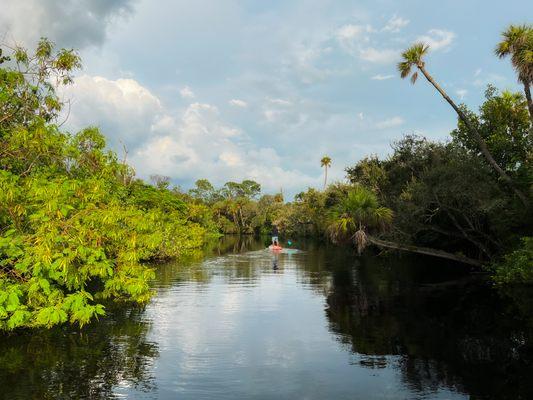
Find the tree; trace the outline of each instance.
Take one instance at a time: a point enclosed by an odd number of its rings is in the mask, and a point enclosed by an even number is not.
[[[18,46],[9,49],[12,54],[4,57],[0,51],[0,64],[7,61],[12,61],[16,68],[1,68],[0,73],[0,82],[2,89],[0,100],[0,139],[4,130],[17,124],[26,126],[30,123],[35,122],[36,115],[46,122],[52,121],[58,116],[63,104],[56,92],[55,88],[60,85],[67,85],[73,82],[72,73],[81,67],[80,57],[73,49],[62,49],[54,52],[54,44],[46,38],[41,38],[33,54],[28,53],[23,47]]]
[[[533,128],[533,102],[530,87],[533,82],[533,26],[530,24],[524,24],[522,25],[510,25],[502,34],[502,41],[496,46],[495,53],[499,58],[503,58],[510,56],[512,64],[517,73],[519,82],[523,84],[528,106],[532,128]]]
[[[159,189],[167,189],[170,183],[170,177],[168,176],[157,174],[153,174],[151,175],[150,176],[150,180],[154,186],[158,188]]]
[[[383,229],[392,222],[393,212],[389,209],[379,205],[376,195],[369,190],[361,186],[355,186],[340,203],[332,213],[332,220],[328,228],[330,235],[333,241],[337,242],[343,238],[350,237],[356,245],[359,253],[365,248],[367,241],[366,230],[378,228]]]
[[[531,124],[526,100],[521,93],[508,91],[498,92],[495,87],[489,85],[485,93],[485,101],[479,108],[478,114],[465,110],[471,122],[482,136],[495,160],[506,172],[512,176],[514,181],[518,183],[522,182],[526,187],[532,178],[527,171],[532,169],[528,164],[533,160],[533,137],[530,133]],[[477,153],[477,144],[463,123],[459,121],[458,126],[451,134],[454,140],[475,154]]]
[[[371,189],[376,192],[379,192],[381,187],[382,187],[387,179],[387,174],[383,166],[383,162],[379,160],[376,154],[361,160],[353,167],[347,167],[345,170],[348,178],[352,184],[360,184]]]
[[[211,204],[212,202],[216,201],[216,192],[212,184],[206,179],[200,179],[195,182],[195,188],[191,189],[189,192],[191,196],[202,201],[207,204]]]
[[[513,283],[529,284],[533,284],[533,237],[522,237],[522,245],[514,251],[506,255],[501,262],[494,264],[491,269],[493,270],[494,274],[493,280],[500,285]]]
[[[331,165],[331,158],[327,156],[323,156],[321,160],[321,167],[324,167],[325,171],[324,185],[324,189],[326,188],[327,184],[327,173],[328,169]]]
[[[416,43],[402,53],[402,61],[398,63],[398,69],[402,79],[411,75],[411,83],[416,84],[419,70],[424,76],[450,105],[455,111],[460,119],[465,125],[470,133],[475,139],[481,152],[491,166],[501,178],[505,182],[509,185],[525,206],[529,205],[527,198],[517,187],[509,176],[500,166],[496,161],[490,152],[485,141],[479,132],[469,119],[463,110],[458,106],[455,103],[427,71],[424,63],[423,58],[427,53],[429,49],[429,45],[422,43]],[[411,74],[413,67],[419,69]]]
[[[36,54],[30,55],[22,48],[15,48],[10,56],[15,63],[0,66],[0,330],[11,330],[22,327],[48,327],[67,322],[83,325],[105,313],[104,299],[122,300],[143,303],[148,301],[152,292],[149,283],[155,272],[144,261],[175,257],[190,249],[200,247],[208,233],[209,220],[197,217],[181,199],[163,184],[157,189],[138,180],[123,179],[129,168],[113,152],[106,149],[105,137],[94,126],[84,129],[74,135],[62,131],[55,123],[63,105],[56,93],[57,85],[72,82],[71,72],[80,63],[74,52],[63,50],[55,53],[51,43],[43,38],[38,44]]]

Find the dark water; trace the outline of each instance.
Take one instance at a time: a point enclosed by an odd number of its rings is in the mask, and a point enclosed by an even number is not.
[[[144,310],[123,306],[109,310],[110,316],[81,330],[65,327],[48,331],[0,337],[0,399],[96,399],[119,398],[162,399],[533,399],[533,297],[527,289],[513,290],[511,295],[497,292],[478,279],[465,279],[461,267],[437,263],[434,259],[355,257],[350,251],[309,243],[296,243],[302,251],[292,251],[274,257],[261,242],[228,238],[210,249],[205,255],[158,267],[155,298]]]

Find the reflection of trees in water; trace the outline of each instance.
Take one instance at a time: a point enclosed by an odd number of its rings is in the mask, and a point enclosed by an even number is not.
[[[270,243],[270,238],[261,241],[252,235],[226,235],[218,239],[217,239],[208,243],[205,249],[205,253],[211,255],[222,255],[230,253],[236,254],[250,251],[259,250],[267,247]]]
[[[119,384],[126,384],[140,390],[147,391],[153,389],[154,382],[149,370],[158,354],[157,345],[146,340],[149,325],[138,321],[139,310],[124,309],[115,311],[112,316],[78,331],[65,327],[37,333],[5,337],[0,342],[0,384],[3,395],[10,399],[105,399],[112,398],[113,387]]]
[[[351,260],[347,255],[352,253],[351,249],[346,249],[330,246],[311,240],[302,240],[296,244],[297,248],[304,251],[301,253],[297,253],[291,256],[291,260],[297,267],[296,271],[298,283],[312,290],[316,293],[322,295],[326,295],[330,290],[332,275],[331,271],[337,267],[346,268],[346,262],[353,263],[353,257]]]
[[[151,367],[158,356],[157,344],[146,340],[150,325],[142,321],[142,310],[118,304],[108,311],[110,316],[79,330],[68,326],[18,335],[0,337],[0,395],[10,399],[107,399],[113,397],[113,390],[117,385],[133,387],[138,390],[149,391],[154,389],[155,381],[151,373]],[[262,248],[262,244],[248,236],[239,237],[235,235],[222,238],[213,242],[201,251],[191,251],[183,256],[179,261],[154,265],[156,275],[155,286],[161,291],[172,287],[176,282],[184,280],[208,283],[212,277],[201,262],[209,256],[242,252]],[[250,276],[249,266],[236,263],[234,276]]]
[[[401,275],[402,265],[397,265],[397,270],[375,264],[375,260],[362,258],[360,267],[332,270],[332,285],[327,299],[330,328],[354,352],[360,354],[360,365],[377,368],[386,366],[385,355],[399,355],[399,359],[388,359],[398,365],[407,384],[415,390],[433,390],[443,386],[490,398],[505,399],[533,398],[533,323],[517,316],[517,308],[500,296],[491,287],[468,280],[460,281],[455,285],[421,285],[416,274],[406,279]],[[531,317],[532,307],[521,311]],[[531,292],[523,294],[525,299],[531,299]],[[520,301],[520,306],[524,308],[524,301]]]
[[[223,269],[216,272],[222,273],[228,281],[237,280],[253,280],[258,278],[263,270],[272,270],[272,262],[262,254],[258,254],[256,258],[249,254],[242,256],[242,254],[259,250],[264,250],[270,242],[270,238],[259,239],[251,235],[224,235],[226,236],[209,241],[203,249],[196,251],[192,251],[182,255],[179,259],[153,265],[157,275],[153,285],[161,292],[172,289],[173,285],[182,282],[195,282],[201,285],[210,283],[213,278],[213,271],[210,267],[211,263],[218,267],[222,264],[219,257],[223,257]]]

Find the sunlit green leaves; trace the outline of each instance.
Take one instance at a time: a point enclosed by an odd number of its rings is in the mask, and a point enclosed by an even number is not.
[[[61,103],[55,92],[55,85],[71,82],[71,71],[79,67],[79,57],[71,50],[54,51],[52,43],[42,38],[32,56],[23,48],[14,49],[13,57],[19,69],[0,68],[0,330],[39,326],[48,327],[69,321],[81,326],[105,314],[102,299],[110,299],[146,303],[152,295],[149,284],[155,272],[146,266],[145,261],[179,256],[185,251],[202,245],[207,232],[205,227],[214,228],[210,213],[195,204],[190,214],[188,205],[174,192],[165,187],[152,187],[134,179],[131,167],[119,162],[116,154],[107,150],[104,136],[93,126],[73,135],[67,134],[51,123],[61,108]]]

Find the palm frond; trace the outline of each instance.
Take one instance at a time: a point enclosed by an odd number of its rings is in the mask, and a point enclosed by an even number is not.
[[[362,252],[366,247],[368,243],[368,240],[365,231],[362,229],[357,230],[353,236],[354,245],[355,243],[359,256]]]
[[[404,61],[397,63],[397,68],[400,73],[401,78],[403,79],[407,77],[410,73],[411,72],[412,64],[408,62]]]
[[[413,85],[415,84],[418,77],[418,72],[414,72],[416,73],[412,73],[414,74],[412,75],[410,80]]]
[[[495,53],[498,57],[502,58],[510,56],[513,67],[517,73],[519,81],[526,84],[532,81],[533,75],[533,25],[529,24],[511,25],[502,33],[502,41],[495,47]]]
[[[494,52],[497,57],[502,58],[506,57],[509,53],[510,51],[510,47],[508,42],[506,41],[502,41],[504,42],[500,42],[496,47]]]
[[[401,53],[402,61],[397,64],[397,68],[400,73],[401,78],[403,79],[410,75],[412,70],[413,66],[418,67],[422,62],[423,57],[429,49],[429,45],[419,42],[414,44],[403,52]],[[411,77],[411,83],[415,83],[418,77],[417,71]]]

